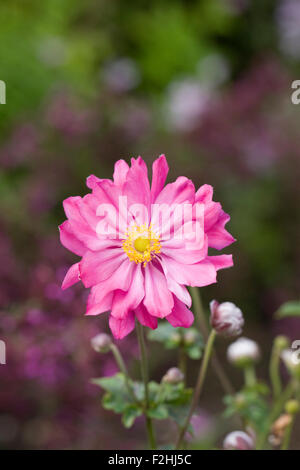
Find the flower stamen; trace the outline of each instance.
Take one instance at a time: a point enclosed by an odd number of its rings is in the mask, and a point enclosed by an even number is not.
[[[159,236],[153,231],[151,226],[145,224],[141,226],[134,225],[127,233],[127,238],[123,241],[122,245],[125,252],[130,260],[135,262],[137,264],[142,262],[145,267],[147,263],[151,261],[153,257],[161,251],[161,246],[159,240]]]

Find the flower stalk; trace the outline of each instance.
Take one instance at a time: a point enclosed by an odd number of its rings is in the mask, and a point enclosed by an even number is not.
[[[290,381],[286,387],[275,402],[274,405],[266,422],[266,425],[259,438],[257,442],[256,450],[261,450],[263,449],[272,425],[275,420],[280,414],[284,407],[286,403],[292,396],[295,390],[295,385],[294,381]]]
[[[190,291],[193,303],[193,310],[200,329],[206,341],[210,333],[209,332],[205,315],[202,302],[199,288],[195,287],[191,287]],[[211,360],[213,368],[220,382],[220,383],[226,394],[233,395],[235,391],[222,366],[215,352],[214,352]]]
[[[209,360],[212,354],[214,341],[215,341],[216,334],[215,330],[211,330],[206,345],[203,360],[200,368],[198,377],[192,401],[187,418],[184,425],[180,430],[176,444],[176,449],[180,449],[182,445],[184,438],[186,432],[190,423],[192,416],[197,406],[203,387],[206,375]]]
[[[124,361],[118,347],[114,344],[113,343],[110,345],[110,349],[121,372],[123,373],[125,380],[126,385],[128,392],[135,402],[137,402],[137,400],[130,384],[130,379],[128,371]]]
[[[149,405],[148,376],[148,367],[146,349],[144,334],[143,327],[139,322],[136,322],[136,328],[141,357],[141,362],[140,360],[141,368],[141,372],[144,385],[145,394],[144,413],[146,421],[146,426],[150,448],[152,449],[156,449],[156,441],[153,428],[152,419],[148,415]]]

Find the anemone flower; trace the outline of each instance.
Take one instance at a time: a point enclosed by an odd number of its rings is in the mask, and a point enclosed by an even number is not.
[[[232,255],[208,256],[208,248],[222,249],[235,240],[224,228],[229,219],[219,203],[213,201],[213,188],[208,185],[201,186],[197,192],[191,180],[182,176],[172,183],[165,185],[168,169],[166,157],[162,155],[153,162],[151,187],[149,182],[147,167],[142,158],[132,159],[130,168],[124,160],[116,161],[112,180],[100,179],[93,175],[87,177],[87,187],[92,191],[83,197],[68,197],[63,204],[67,219],[60,227],[60,238],[63,245],[82,259],[71,266],[64,279],[62,289],[67,288],[81,280],[85,287],[91,289],[88,299],[86,315],[96,315],[110,311],[109,322],[110,328],[115,338],[122,339],[134,329],[135,320],[153,329],[157,327],[158,318],[164,318],[175,327],[188,327],[192,324],[191,299],[186,286],[205,286],[216,282],[216,273],[220,269],[232,266]]]

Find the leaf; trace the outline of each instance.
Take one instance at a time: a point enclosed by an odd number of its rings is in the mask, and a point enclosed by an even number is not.
[[[300,301],[290,301],[281,305],[281,307],[276,311],[275,316],[278,319],[293,316],[300,316]]]
[[[183,348],[187,356],[193,359],[197,359],[201,358],[204,346],[203,338],[201,334],[197,329],[192,327],[187,329],[183,328],[178,328],[174,329],[174,327],[168,323],[164,322],[158,325],[157,329],[149,332],[148,335],[149,340],[154,341],[160,342],[164,345],[166,349],[174,349],[179,347]]]
[[[167,349],[172,349],[177,348],[181,341],[181,331],[180,327],[175,330],[173,326],[166,322],[161,322],[155,330],[151,330],[148,334],[149,340],[163,343]]]
[[[186,404],[182,405],[168,405],[168,411],[169,417],[173,420],[181,427],[184,425],[189,412],[190,406],[190,404]],[[190,427],[188,432],[192,431],[192,427]]]
[[[154,407],[149,410],[148,409],[147,415],[152,418],[155,419],[161,420],[166,419],[169,417],[168,409],[165,404],[160,404]]]
[[[128,407],[127,407],[124,412],[122,418],[122,422],[126,428],[130,428],[133,424],[136,418],[142,415],[142,410],[141,408],[137,406],[132,405]]]

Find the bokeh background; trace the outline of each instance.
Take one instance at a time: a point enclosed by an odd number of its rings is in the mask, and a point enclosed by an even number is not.
[[[123,431],[118,417],[101,409],[99,389],[88,383],[91,377],[114,374],[116,367],[110,355],[99,357],[90,347],[90,338],[106,328],[106,319],[83,317],[87,292],[79,285],[62,293],[60,285],[68,266],[76,258],[60,245],[57,226],[64,220],[62,200],[71,195],[82,195],[86,192],[85,177],[93,173],[101,177],[111,177],[116,159],[140,155],[149,163],[162,153],[166,153],[170,166],[170,179],[182,174],[192,178],[196,186],[207,182],[215,187],[215,200],[220,200],[232,219],[228,227],[238,241],[226,252],[234,254],[235,267],[219,273],[219,283],[202,290],[205,307],[212,298],[233,301],[242,308],[246,318],[245,335],[257,339],[266,357],[259,369],[260,377],[265,378],[272,337],[280,331],[300,340],[300,324],[295,320],[274,321],[273,314],[282,302],[299,297],[300,260],[299,225],[300,138],[299,127],[300,107],[291,103],[291,82],[300,77],[300,2],[296,0],[170,0],[166,1],[76,0],[11,0],[0,4],[0,77],[7,85],[6,104],[0,107],[0,336],[7,344],[7,366],[0,366],[0,448],[86,448],[105,449],[142,447],[144,440],[143,421],[139,420],[130,431]],[[231,424],[222,420],[222,391],[214,376],[210,373],[199,422],[199,438],[211,433],[219,440]],[[150,375],[159,379],[168,367],[176,364],[177,357],[156,347]],[[133,333],[120,346],[133,374],[137,374],[137,344]],[[242,378],[226,364],[224,341],[219,343],[220,358],[238,386]],[[159,428],[161,440],[168,442],[168,428],[162,424]],[[293,448],[300,448],[299,428],[293,440]],[[193,381],[194,365],[190,364],[188,380]]]

